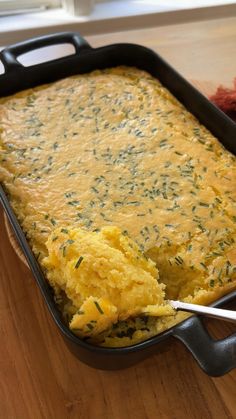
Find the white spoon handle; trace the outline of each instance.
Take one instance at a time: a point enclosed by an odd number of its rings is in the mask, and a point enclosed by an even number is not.
[[[194,304],[187,303],[179,301],[169,300],[171,301],[169,301],[172,307],[176,310],[180,310],[193,313],[205,315],[206,316],[224,320],[236,323],[236,311],[224,309],[215,308],[211,307]]]

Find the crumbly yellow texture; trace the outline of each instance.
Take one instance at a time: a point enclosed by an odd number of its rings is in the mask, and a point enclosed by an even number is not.
[[[105,226],[117,226],[134,240],[145,254],[157,263],[160,281],[165,284],[166,298],[177,299],[206,304],[236,288],[236,251],[235,247],[236,223],[236,160],[199,121],[195,118],[154,78],[145,72],[134,68],[118,67],[74,76],[2,99],[0,106],[0,180],[4,185],[16,214],[39,261],[48,256],[46,241],[55,228],[71,226],[89,231],[97,230]],[[183,319],[183,314],[155,319],[151,316],[130,318],[118,321],[117,326],[104,336],[101,344],[111,346],[129,345],[157,334]],[[76,312],[70,297],[64,297],[61,305],[64,316],[72,317]],[[55,291],[59,300],[59,287]]]
[[[72,302],[77,311],[73,316],[70,322],[70,328],[83,336],[95,336],[109,328],[120,320],[124,320],[151,311],[157,316],[162,315],[173,314],[173,310],[164,300],[164,285],[158,283],[158,272],[153,261],[144,257],[136,243],[122,233],[118,227],[103,227],[100,232],[89,232],[82,229],[70,228],[56,229],[51,235],[46,243],[49,255],[41,262],[47,270],[47,276],[52,286],[63,290]]]

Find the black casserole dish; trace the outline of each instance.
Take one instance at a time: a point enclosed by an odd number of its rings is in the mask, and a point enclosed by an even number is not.
[[[141,46],[129,44],[118,44],[92,49],[80,35],[71,33],[64,33],[38,38],[9,47],[2,51],[0,56],[5,68],[5,73],[0,78],[0,92],[1,96],[9,95],[21,90],[53,81],[71,75],[121,65],[133,66],[148,71],[152,76],[156,76],[165,87],[184,104],[187,109],[201,121],[232,153],[236,152],[235,140],[236,127],[233,122],[215,107],[157,55],[152,51]],[[225,373],[236,366],[236,334],[219,341],[214,341],[208,334],[199,318],[193,317],[153,338],[130,347],[120,348],[108,348],[96,347],[81,340],[73,334],[62,322],[60,313],[54,301],[51,289],[43,275],[11,208],[3,188],[0,191],[1,200],[21,246],[23,250],[52,315],[72,352],[84,362],[94,367],[104,369],[115,369],[129,366],[155,352],[161,347],[160,343],[170,337],[176,337],[185,343],[201,366],[208,374],[216,376]],[[77,54],[41,64],[25,67],[18,62],[17,57],[22,54],[38,48],[67,42],[73,44]],[[218,301],[213,304],[217,306],[228,303],[236,297],[236,290]]]

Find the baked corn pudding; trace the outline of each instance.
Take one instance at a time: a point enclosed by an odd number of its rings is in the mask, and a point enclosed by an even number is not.
[[[179,103],[161,83],[143,70],[123,66],[74,76],[46,85],[27,90],[0,100],[0,179],[26,236],[54,291],[56,301],[62,312],[64,320],[73,332],[97,345],[110,346],[126,346],[142,341],[167,329],[189,316],[180,312],[175,314],[168,303],[168,299],[177,299],[192,303],[207,304],[236,288],[236,249],[235,245],[236,211],[235,159],[204,126]]]

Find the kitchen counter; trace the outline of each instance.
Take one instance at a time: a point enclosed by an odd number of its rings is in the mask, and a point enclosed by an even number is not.
[[[8,419],[91,419],[142,419],[146,418],[155,419],[201,419],[230,419],[235,418],[236,406],[236,369],[223,377],[211,378],[204,374],[185,347],[179,342],[175,340],[168,341],[165,351],[156,355],[129,369],[118,371],[97,371],[83,364],[71,355],[50,316],[32,275],[25,265],[19,259],[11,245],[5,227],[2,208],[0,211],[0,378],[1,390],[0,394],[1,418]],[[116,42],[133,42],[142,44],[156,50],[180,72],[206,94],[212,93],[220,82],[230,87],[236,74],[236,17],[222,19],[130,31],[86,37],[93,47]],[[214,338],[222,338],[235,332],[235,325],[215,320],[207,320],[206,324]]]

